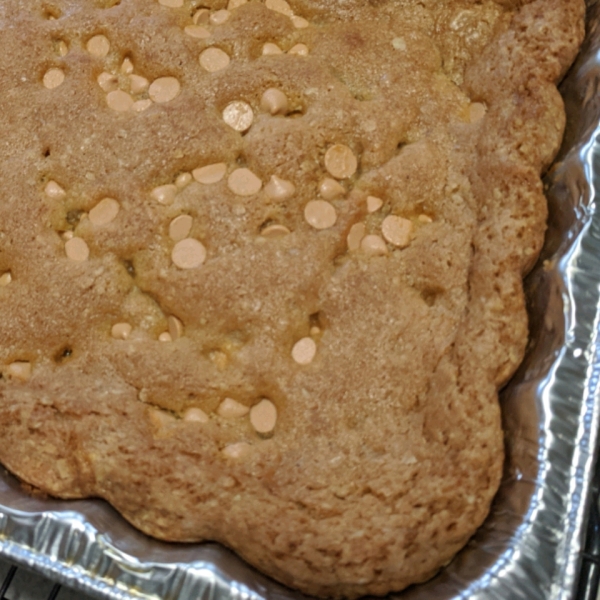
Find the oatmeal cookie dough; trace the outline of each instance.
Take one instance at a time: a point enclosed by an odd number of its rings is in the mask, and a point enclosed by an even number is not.
[[[546,210],[540,177],[560,145],[565,113],[555,85],[572,61],[583,35],[583,0],[403,0],[4,0],[0,6],[0,183],[0,461],[25,482],[57,497],[104,497],[132,523],[154,537],[178,541],[217,540],[269,575],[310,595],[338,597],[383,594],[429,578],[455,555],[485,518],[502,473],[503,447],[497,391],[521,361],[528,333],[521,278],[537,258],[544,234]]]

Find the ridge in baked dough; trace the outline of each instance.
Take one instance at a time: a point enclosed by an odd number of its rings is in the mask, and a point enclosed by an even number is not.
[[[0,211],[0,461],[27,484],[60,498],[102,497],[148,535],[175,541],[219,540],[269,576],[311,595],[349,598],[398,590],[429,578],[452,559],[486,517],[502,474],[503,444],[497,391],[521,361],[528,334],[521,279],[540,253],[547,209],[539,176],[558,151],[565,115],[556,85],[572,61],[583,36],[583,0],[449,1],[209,0],[200,9],[191,0],[55,0],[4,0],[0,9],[0,130],[0,175],[3,191]]]

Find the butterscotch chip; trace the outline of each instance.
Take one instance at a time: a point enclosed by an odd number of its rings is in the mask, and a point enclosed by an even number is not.
[[[10,271],[6,272],[5,272],[0,275],[0,287],[5,287],[9,285],[12,281],[12,275]]]
[[[301,17],[297,16],[292,16],[291,19],[294,26],[298,29],[302,29],[306,28],[310,25],[309,21]]]
[[[99,58],[103,58],[107,56],[110,50],[110,43],[108,39],[103,35],[97,35],[89,39],[86,46],[88,52],[94,56]]]
[[[203,244],[197,240],[192,238],[187,238],[176,243],[171,253],[171,257],[174,264],[181,269],[194,269],[202,265],[206,259],[206,250]]]
[[[129,77],[130,83],[130,87],[131,93],[136,94],[140,94],[146,91],[149,86],[149,82],[147,78],[132,73]]]
[[[229,419],[235,419],[240,418],[246,415],[250,412],[250,409],[246,406],[230,398],[225,398],[220,404],[217,410],[217,414],[222,417]]]
[[[383,200],[377,197],[373,196],[367,196],[367,209],[369,213],[373,213],[379,210],[383,205]]]
[[[224,456],[233,459],[240,459],[247,455],[251,448],[251,445],[245,442],[238,442],[240,443],[231,444],[223,448],[222,452]]]
[[[91,223],[98,226],[106,225],[114,220],[118,214],[120,209],[120,205],[115,199],[109,198],[104,198],[95,206],[91,209],[88,216]]]
[[[193,178],[191,174],[192,173],[181,173],[176,179],[175,184],[178,189],[182,189],[186,187],[192,182]]]
[[[315,341],[309,337],[304,337],[294,344],[292,351],[292,357],[297,364],[304,365],[308,365],[313,361],[316,355],[317,349]]]
[[[261,236],[272,239],[279,238],[287,235],[291,232],[288,228],[280,224],[270,224],[261,230]]]
[[[196,24],[200,23],[205,24],[209,23],[210,15],[210,11],[205,8],[201,8],[194,13],[193,18],[193,23]]]
[[[20,381],[27,381],[31,377],[32,369],[31,363],[27,361],[16,361],[8,365],[7,373],[9,378]]]
[[[390,215],[385,218],[382,223],[382,232],[384,237],[387,241],[395,246],[402,248],[408,246],[414,226],[410,220],[398,216]]]
[[[230,57],[222,50],[218,48],[208,48],[201,53],[199,60],[202,67],[207,71],[212,73],[220,71],[228,67],[230,62]]]
[[[469,109],[469,113],[470,121],[474,123],[481,120],[485,116],[486,112],[486,107],[481,103],[474,102],[470,105]]]
[[[271,401],[267,399],[262,399],[259,403],[254,405],[250,410],[250,422],[258,434],[269,434],[274,430],[276,425],[278,416],[277,409]]]
[[[293,12],[289,4],[286,0],[265,0],[265,6],[270,9],[285,15],[289,17],[293,17]]]
[[[246,168],[240,168],[231,173],[228,178],[228,187],[233,193],[239,196],[251,196],[258,193],[262,187],[262,182],[252,171]]]
[[[265,194],[272,200],[277,201],[281,201],[289,199],[294,195],[296,190],[295,186],[291,181],[282,179],[274,175],[272,175],[270,180],[265,187]]]
[[[183,324],[177,317],[170,315],[167,320],[169,331],[172,341],[175,341],[183,336],[184,331]]]
[[[328,202],[321,200],[315,200],[308,202],[304,210],[305,219],[309,225],[320,230],[331,228],[337,222],[337,214],[335,208]]]
[[[183,420],[187,422],[208,423],[210,419],[208,415],[201,409],[196,407],[191,407],[186,410],[183,415]]]
[[[277,44],[270,42],[263,44],[262,50],[262,54],[265,55],[279,55],[283,54],[283,51]]]
[[[333,179],[329,178],[325,178],[319,185],[319,192],[322,197],[326,200],[333,200],[342,196],[345,195],[346,191],[344,187],[337,181]]]
[[[143,99],[141,100],[135,101],[131,106],[131,110],[138,113],[143,112],[152,106],[152,100],[148,99]]]
[[[173,341],[171,334],[168,332],[162,332],[158,337],[158,341],[161,342],[165,343],[169,343]]]
[[[159,203],[163,205],[171,205],[175,200],[178,190],[177,186],[173,184],[166,184],[155,188],[151,191],[150,196]]]
[[[170,238],[174,241],[180,241],[186,238],[189,234],[192,228],[193,220],[190,215],[181,215],[172,220],[169,226],[169,234]]]
[[[373,255],[384,255],[388,254],[388,249],[386,243],[382,237],[377,235],[367,235],[360,241],[360,247],[366,254]]]
[[[88,260],[90,254],[88,244],[81,238],[77,237],[73,237],[65,242],[65,252],[68,258],[76,262],[83,262]]]
[[[107,72],[103,72],[97,77],[97,81],[101,88],[106,92],[111,92],[117,90],[119,85],[118,78],[117,76]]]
[[[231,14],[228,9],[222,9],[215,12],[210,15],[209,22],[215,25],[221,25],[227,21],[230,18]]]
[[[268,88],[263,94],[261,100],[261,108],[272,115],[285,114],[288,112],[288,100],[286,95],[282,91],[275,88]]]
[[[179,81],[173,77],[162,77],[153,81],[149,86],[148,93],[151,100],[157,103],[168,103],[179,95],[181,88]]]
[[[199,39],[207,39],[211,36],[211,32],[205,27],[200,25],[189,25],[184,28],[185,33],[191,37]]]
[[[53,89],[59,87],[63,83],[65,79],[65,75],[64,71],[58,68],[52,68],[47,71],[44,75],[43,80],[44,87],[48,89]]]
[[[366,232],[366,227],[364,223],[355,223],[351,228],[348,234],[347,239],[347,243],[349,251],[355,251],[359,249],[362,241],[365,236]]]
[[[295,45],[288,51],[288,54],[303,56],[308,56],[309,52],[309,51],[308,47],[304,44],[300,43]]]
[[[66,197],[66,193],[64,189],[56,182],[52,180],[49,180],[44,189],[45,193],[49,198],[56,199],[61,199]]]
[[[325,154],[325,166],[328,172],[336,179],[345,179],[350,177],[355,174],[358,164],[356,157],[350,148],[341,144],[337,144],[330,147]]]
[[[127,340],[129,337],[133,329],[129,323],[123,322],[121,323],[117,323],[112,326],[111,331],[111,336],[116,339],[123,340]]]
[[[248,103],[241,101],[234,101],[226,106],[223,112],[223,120],[234,130],[242,133],[248,130],[252,125],[254,118],[254,114],[252,108]]]
[[[200,183],[207,185],[217,183],[223,179],[227,170],[227,165],[224,163],[216,163],[195,169],[192,173],[194,179]]]
[[[113,110],[117,112],[126,112],[131,109],[134,103],[134,99],[126,92],[122,90],[116,90],[108,93],[106,99],[108,106]]]

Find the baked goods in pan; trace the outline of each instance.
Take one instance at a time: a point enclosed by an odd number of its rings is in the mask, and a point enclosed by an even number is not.
[[[546,212],[540,176],[560,145],[565,116],[555,85],[571,63],[583,34],[583,3],[578,0],[495,1],[237,0],[5,0],[0,8],[0,177],[4,193],[0,205],[0,461],[23,481],[57,497],[104,497],[141,530],[165,540],[219,540],[270,576],[310,594],[335,597],[385,593],[428,578],[453,557],[484,519],[501,477],[503,449],[497,390],[519,364],[528,337],[521,278],[535,260],[543,239]]]

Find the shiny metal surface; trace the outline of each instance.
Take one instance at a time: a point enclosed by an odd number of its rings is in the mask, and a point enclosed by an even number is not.
[[[570,122],[561,156],[548,177],[551,219],[542,261],[527,280],[531,319],[531,343],[526,360],[502,396],[507,452],[505,476],[488,520],[465,550],[433,580],[396,596],[401,600],[494,599],[574,599],[578,579],[600,423],[600,326],[600,219],[596,197],[600,179],[600,2],[589,2],[589,35],[579,60],[563,87]],[[124,599],[139,598],[229,600],[302,598],[253,571],[228,551],[216,545],[170,545],[150,540],[127,525],[109,506],[100,501],[61,502],[28,496],[9,474],[0,474],[0,556],[36,569],[46,575],[99,598]]]

